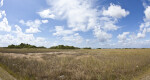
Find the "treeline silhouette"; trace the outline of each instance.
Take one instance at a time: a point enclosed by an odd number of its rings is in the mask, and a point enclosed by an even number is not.
[[[27,44],[23,43],[19,44],[21,45],[15,45],[13,44],[8,46],[7,48],[47,48],[43,46],[38,47],[34,45]]]
[[[80,49],[80,48],[72,46],[70,46],[59,45],[57,46],[53,46],[49,48],[51,49]]]
[[[38,47],[34,45],[27,44],[23,43],[22,43],[18,45],[13,45],[15,44],[7,45],[9,46],[5,48],[14,48],[18,49],[23,48],[47,48],[43,46]],[[57,46],[53,46],[48,49],[93,49],[90,47],[81,48],[72,46],[65,45],[67,46],[63,45],[59,45]]]
[[[34,45],[27,44],[23,43],[20,43],[22,44],[16,45],[12,44],[7,47],[8,48],[19,48],[17,49],[24,48],[47,48],[43,46],[38,47]],[[80,49],[80,48],[72,46],[69,46],[65,45],[67,46],[61,45],[57,45],[59,46],[53,46],[48,49]]]

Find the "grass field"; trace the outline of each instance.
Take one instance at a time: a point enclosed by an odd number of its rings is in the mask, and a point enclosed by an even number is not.
[[[6,71],[0,67],[0,80],[17,80],[12,76]]]
[[[88,49],[80,49],[70,50],[40,49],[8,49],[0,48],[0,65],[2,65],[2,68],[9,72],[12,75],[19,80],[138,80],[138,77],[142,75],[148,70],[150,70],[150,49]]]

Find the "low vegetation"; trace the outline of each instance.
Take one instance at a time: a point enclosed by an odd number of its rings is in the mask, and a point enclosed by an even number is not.
[[[8,46],[7,48],[46,48],[42,46],[38,47],[37,47],[33,45],[22,43],[19,45],[13,45],[13,44]]]
[[[82,49],[68,50],[42,49],[42,50],[46,52],[40,53],[30,53],[22,54],[24,49],[21,49],[23,51],[20,51],[16,54],[17,53],[7,53],[3,51],[0,55],[0,64],[3,65],[3,68],[10,71],[7,72],[11,72],[11,74],[19,80],[130,80],[134,79],[138,76],[145,72],[145,71],[150,69],[150,49]],[[7,51],[9,50],[11,49],[7,49]]]
[[[23,43],[22,43],[18,45],[10,44],[12,45],[7,45],[9,46],[5,48],[14,49],[21,49],[26,48],[30,49],[35,48],[39,48],[46,49],[46,47],[42,46],[38,47],[34,45],[27,44]],[[60,45],[56,46],[53,46],[48,49],[82,49],[78,47],[77,47],[65,45]],[[82,48],[83,49],[92,49],[89,47],[84,47],[86,48]]]
[[[50,47],[50,49],[80,49],[80,48],[72,46],[69,46],[60,45],[56,46]]]

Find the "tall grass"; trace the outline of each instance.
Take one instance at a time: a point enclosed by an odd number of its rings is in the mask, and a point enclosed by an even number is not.
[[[18,79],[21,80],[130,80],[139,75],[145,71],[150,68],[150,49],[121,49],[123,50],[117,49],[106,49],[102,50],[69,50],[71,51],[64,50],[70,53],[47,54],[44,53],[39,55],[42,59],[43,60],[39,60],[35,58],[29,57],[31,58],[23,57],[13,57],[20,54],[6,55],[5,53],[1,53],[0,56],[0,64],[4,65],[12,71],[14,76]],[[36,54],[36,53],[32,55],[33,57],[38,54]],[[27,56],[30,54],[21,54]],[[64,52],[63,50],[60,51]]]

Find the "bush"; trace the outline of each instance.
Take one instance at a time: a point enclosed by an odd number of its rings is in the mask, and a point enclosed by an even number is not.
[[[70,46],[59,45],[57,46],[53,46],[49,48],[51,49],[80,49],[80,48],[72,46]]]
[[[91,47],[84,47],[86,48],[82,48],[85,49],[91,49]]]
[[[39,48],[33,45],[22,43],[19,45],[13,45],[13,44],[8,46],[8,48]]]

